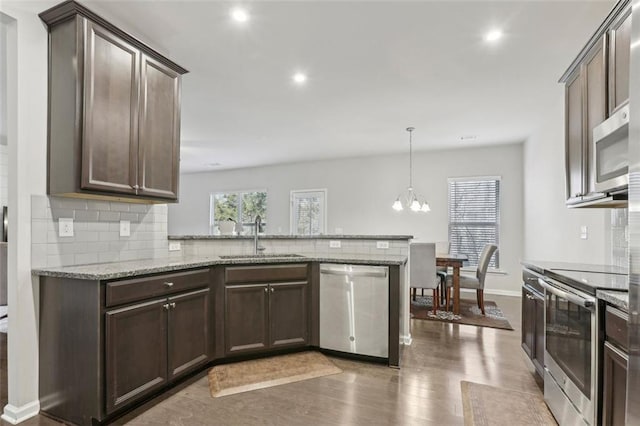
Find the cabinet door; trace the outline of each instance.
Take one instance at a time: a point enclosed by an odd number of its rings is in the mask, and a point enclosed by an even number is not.
[[[628,356],[623,352],[606,341],[604,345],[603,362],[603,401],[602,424],[605,426],[621,426],[625,425],[627,373]]]
[[[537,371],[541,378],[544,378],[544,368],[545,332],[544,327],[545,317],[544,298],[534,294],[535,314],[534,348],[533,353],[533,363]]]
[[[268,284],[256,284],[254,285],[242,285],[226,286],[225,291],[225,351],[227,355],[232,355],[237,353],[254,352],[267,349],[269,341],[268,335],[269,331],[268,324]]]
[[[141,75],[141,91],[139,135],[139,156],[138,177],[139,187],[138,194],[175,200],[178,192],[179,151],[180,143],[180,75],[162,64],[147,56],[142,54]]]
[[[82,161],[81,188],[86,189],[131,194],[136,194],[136,184],[138,129],[139,51],[114,35],[91,22],[86,21],[84,72],[84,124],[82,148]]]
[[[628,100],[629,96],[630,49],[631,45],[631,7],[621,15],[621,16],[612,26],[609,32],[609,113],[611,114]]]
[[[529,358],[532,359],[534,355],[535,335],[535,301],[531,292],[524,288],[522,290],[522,325],[521,336],[522,342],[521,346]]]
[[[565,96],[566,100],[565,109],[565,143],[566,183],[566,194],[568,203],[580,201],[583,193],[583,105],[582,89],[583,79],[578,68],[574,73],[567,81],[565,88],[566,92]]]
[[[173,379],[190,371],[209,360],[211,356],[210,315],[210,295],[209,288],[169,298],[168,343],[168,355],[169,379]]]
[[[269,312],[270,316],[270,347],[301,346],[307,345],[309,332],[308,306],[307,291],[308,286],[307,282],[294,282],[290,283],[270,284]]]
[[[106,410],[108,414],[163,387],[167,381],[167,307],[166,300],[162,299],[106,312],[105,316]]]
[[[604,36],[592,49],[587,56],[585,61],[584,70],[585,94],[584,92],[586,110],[585,117],[584,153],[585,159],[585,193],[591,194],[596,193],[595,186],[595,159],[593,151],[593,128],[600,124],[606,119],[607,110],[606,79],[605,40]]]

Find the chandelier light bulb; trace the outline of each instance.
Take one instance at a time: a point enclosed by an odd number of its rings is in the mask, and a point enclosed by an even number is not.
[[[421,206],[419,201],[415,199],[414,199],[410,206],[410,209],[415,212],[419,211],[421,210]]]
[[[400,198],[398,198],[393,204],[392,208],[397,211],[402,211],[403,209],[402,203],[400,200]]]
[[[421,209],[421,211],[426,213],[431,211],[429,204],[425,201],[422,206]]]

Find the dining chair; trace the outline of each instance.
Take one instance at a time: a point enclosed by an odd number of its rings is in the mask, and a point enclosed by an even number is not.
[[[485,315],[484,300],[484,287],[485,279],[489,263],[491,258],[498,248],[498,246],[494,244],[486,244],[483,248],[478,261],[478,264],[475,276],[460,275],[460,288],[474,289],[476,290],[477,302],[482,314]],[[453,285],[453,276],[447,276],[446,285],[447,285],[446,294],[446,308],[449,309],[450,300],[451,300],[450,292]]]
[[[443,297],[445,297],[446,291],[446,279],[448,271],[448,267],[444,266],[437,266],[436,269],[437,274],[441,277],[441,303],[444,303]],[[435,243],[436,245],[436,257],[440,254],[450,254],[450,241],[440,241]]]
[[[413,291],[413,300],[416,300],[416,288],[433,290],[433,313],[436,314],[439,304],[439,289],[440,279],[436,272],[436,243],[411,243],[409,246],[409,286]]]

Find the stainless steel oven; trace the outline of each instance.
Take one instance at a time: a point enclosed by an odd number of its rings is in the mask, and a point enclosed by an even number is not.
[[[596,425],[597,393],[598,340],[598,306],[596,298],[552,279],[546,277],[538,280],[545,290],[545,356],[544,399],[561,426],[572,425]]]

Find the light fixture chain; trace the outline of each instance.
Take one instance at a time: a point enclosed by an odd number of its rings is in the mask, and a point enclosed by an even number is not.
[[[409,187],[413,189],[412,178],[412,131],[414,130],[413,126],[406,129],[409,133],[410,150],[409,167]]]

